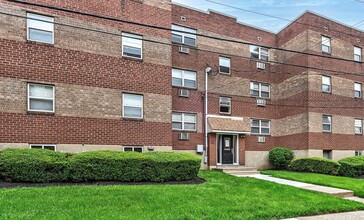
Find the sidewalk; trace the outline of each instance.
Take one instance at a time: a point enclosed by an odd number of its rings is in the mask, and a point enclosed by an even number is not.
[[[302,217],[286,219],[284,220],[364,220],[364,211],[359,211],[357,212],[350,212],[344,213],[332,214],[316,216],[306,217]]]

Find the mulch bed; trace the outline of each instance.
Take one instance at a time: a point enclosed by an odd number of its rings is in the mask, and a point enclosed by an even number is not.
[[[41,183],[33,183],[11,182],[7,182],[0,180],[0,188],[15,188],[22,187],[20,188],[27,187],[39,187],[60,186],[102,186],[123,185],[182,185],[197,184],[201,184],[205,182],[204,180],[199,178],[195,178],[195,179],[184,181],[178,181],[156,182],[125,182],[111,181],[89,182],[76,183],[68,182],[63,182]]]

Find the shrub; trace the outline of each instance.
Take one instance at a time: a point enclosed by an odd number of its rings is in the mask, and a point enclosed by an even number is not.
[[[294,171],[303,172],[310,172],[324,174],[333,175],[337,175],[340,167],[339,163],[335,161],[323,158],[319,158],[315,157],[313,158],[303,158],[297,159],[292,161],[290,165],[290,169]]]
[[[60,182],[68,180],[69,172],[69,166],[66,153],[56,152],[48,150],[34,149],[6,149],[0,153],[0,175],[3,179],[7,181],[18,182],[53,182],[55,181]]]
[[[269,153],[269,162],[277,169],[286,169],[290,163],[293,158],[293,153],[290,149],[277,147],[278,148],[273,148]]]
[[[339,172],[339,175],[349,177],[354,177],[364,175],[364,156],[357,156],[355,157],[350,157],[339,160],[339,162],[341,165]]]

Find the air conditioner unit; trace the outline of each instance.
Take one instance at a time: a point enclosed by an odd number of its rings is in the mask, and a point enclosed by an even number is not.
[[[265,63],[257,62],[256,65],[257,65],[257,69],[262,69],[263,71],[266,67],[265,68]]]
[[[260,136],[258,137],[257,138],[257,142],[260,143],[265,143],[265,137],[261,136]]]
[[[262,106],[262,107],[266,106],[266,100],[264,99],[257,99],[257,106]]]
[[[189,140],[190,136],[190,134],[188,133],[179,133],[178,136],[179,140]]]
[[[178,91],[178,95],[181,97],[189,97],[189,90],[185,89],[179,89]]]
[[[197,145],[196,152],[199,153],[203,153],[203,145]]]
[[[190,50],[188,47],[180,46],[179,48],[179,52],[189,54]]]

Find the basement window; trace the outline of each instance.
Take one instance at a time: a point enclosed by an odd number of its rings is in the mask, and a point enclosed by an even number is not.
[[[36,14],[28,13],[27,14],[27,40],[32,41],[50,44],[54,44],[54,19],[55,18]]]
[[[355,156],[363,156],[364,154],[362,150],[358,150],[360,151],[355,151]]]
[[[56,151],[56,145],[51,145],[37,144],[34,144],[30,145],[30,148],[33,149],[43,149],[47,150]]]
[[[323,150],[323,158],[330,159],[331,161],[332,157],[332,150]]]
[[[136,152],[143,153],[144,151],[142,146],[125,146],[124,148],[123,146],[123,151],[126,152]]]
[[[28,86],[28,111],[37,112],[41,112],[54,113],[55,105],[55,87],[50,85],[35,84],[29,83]]]
[[[138,35],[123,33],[122,36],[122,55],[126,57],[129,57],[138,59],[142,59],[142,36]]]

